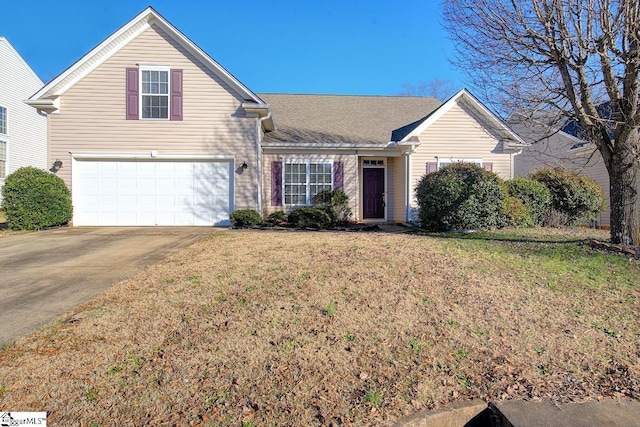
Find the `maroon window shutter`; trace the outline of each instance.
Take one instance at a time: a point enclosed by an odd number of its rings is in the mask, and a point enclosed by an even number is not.
[[[491,162],[483,162],[482,165],[482,167],[486,170],[491,172],[492,170],[493,163]]]
[[[437,162],[429,162],[427,163],[426,164],[426,173],[432,173],[436,171],[437,169]]]
[[[175,120],[179,121],[183,120],[183,70],[179,69],[173,69],[170,71],[171,75],[170,83],[171,99],[171,107],[170,120]]]
[[[271,166],[271,206],[283,206],[282,195],[282,161],[272,161]]]
[[[126,68],[126,120],[139,120],[139,87],[138,68]]]
[[[335,190],[343,190],[344,186],[343,181],[343,162],[338,161],[333,163],[333,181],[334,179],[333,188]]]

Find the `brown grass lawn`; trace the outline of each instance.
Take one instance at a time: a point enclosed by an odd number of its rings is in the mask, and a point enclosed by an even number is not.
[[[550,235],[540,231],[461,236],[343,232],[229,231],[214,232],[211,237],[118,284],[97,299],[0,352],[0,409],[16,411],[48,411],[50,425],[187,425],[238,426],[387,425],[402,416],[424,409],[441,407],[461,399],[551,399],[566,402],[606,396],[640,398],[640,324],[640,262],[601,253],[573,241],[587,236]]]

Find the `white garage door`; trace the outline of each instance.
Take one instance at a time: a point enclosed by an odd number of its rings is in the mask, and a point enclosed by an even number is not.
[[[73,179],[74,225],[85,226],[93,225],[106,226],[169,226],[176,225],[187,226],[196,225],[201,226],[228,225],[232,192],[232,163],[228,161],[175,161],[77,160],[74,164]]]

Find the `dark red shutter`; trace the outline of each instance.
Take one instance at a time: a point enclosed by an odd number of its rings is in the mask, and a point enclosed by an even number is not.
[[[173,69],[170,71],[171,77],[170,81],[171,101],[171,107],[170,120],[175,120],[179,121],[183,120],[183,70],[179,69]]]
[[[486,170],[491,172],[492,171],[492,167],[493,163],[491,162],[483,162],[482,165],[482,167]]]
[[[271,166],[271,206],[283,206],[282,195],[282,161],[272,161]]]
[[[138,68],[126,68],[126,120],[139,120],[139,72]]]
[[[426,164],[426,173],[431,173],[436,172],[437,168],[437,162],[429,162],[427,163]]]
[[[344,186],[343,181],[343,162],[338,161],[333,163],[333,189],[336,190],[343,190]]]

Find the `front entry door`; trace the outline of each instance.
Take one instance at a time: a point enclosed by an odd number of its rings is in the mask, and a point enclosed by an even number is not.
[[[384,180],[384,168],[363,168],[363,219],[384,219],[385,204],[384,195],[384,189],[385,185]]]

